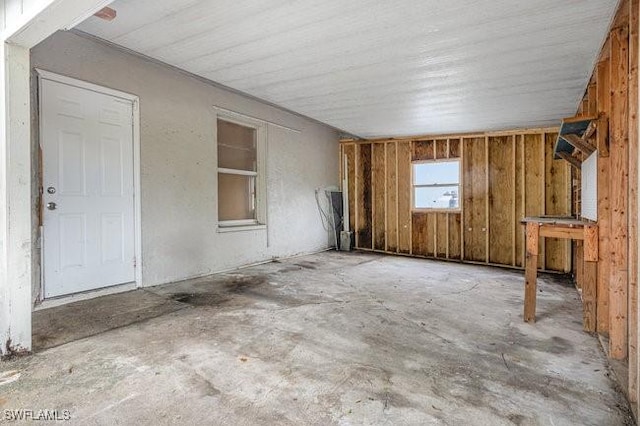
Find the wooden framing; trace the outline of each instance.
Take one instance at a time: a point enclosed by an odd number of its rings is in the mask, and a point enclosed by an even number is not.
[[[535,222],[530,222],[526,224],[526,262],[524,312],[523,317],[525,322],[534,322],[536,309],[537,275],[539,231],[539,224]]]
[[[598,199],[599,249],[599,260],[597,285],[598,289],[597,314],[597,332],[608,335],[609,327],[609,300],[608,296],[610,263],[609,250],[609,242],[611,221],[610,204],[609,195],[610,183],[609,179],[610,173],[609,142],[609,128],[607,124],[606,133],[601,125],[597,134],[597,141],[599,155],[598,160],[597,186]],[[610,73],[610,62],[608,58],[602,60],[597,64],[596,73],[596,81],[597,87],[596,94],[597,98],[596,102],[599,115],[604,117],[610,113],[610,93],[609,89]]]
[[[578,170],[581,170],[582,165],[582,161],[576,157],[564,152],[559,152],[558,155],[563,159],[569,163],[570,165]]]
[[[638,34],[639,30],[640,0],[630,0],[629,5],[629,84],[628,91],[629,95],[628,150],[629,159],[628,166],[629,191],[628,196],[629,252],[628,283],[628,307],[629,311],[628,326],[628,367],[628,393],[631,403],[638,403],[638,384],[639,380],[638,361],[638,237],[638,170],[639,152],[638,148],[639,138],[638,105],[640,101],[638,79],[639,52],[640,46]]]
[[[578,115],[593,115],[597,117],[595,143],[598,153],[597,191],[598,195],[598,262],[595,268],[588,256],[586,239],[583,254],[578,244],[573,269],[577,286],[582,288],[583,299],[589,299],[592,289],[585,287],[590,275],[596,275],[596,331],[604,337],[605,349],[610,357],[622,361],[615,364],[615,370],[627,369],[616,373],[627,393],[629,400],[636,405],[638,401],[638,255],[638,132],[638,67],[640,48],[638,38],[640,7],[639,0],[621,0],[583,100],[578,108]],[[579,191],[574,204],[577,213],[580,206]]]
[[[610,250],[611,264],[609,294],[609,352],[611,357],[615,359],[626,359],[628,351],[627,345],[628,341],[628,238],[627,206],[628,178],[628,32],[627,26],[623,26],[613,30],[610,35],[611,53],[610,82],[613,90],[611,90],[610,151],[611,169],[615,171],[610,177],[611,187],[610,197],[611,209],[611,227]]]
[[[396,138],[362,139],[354,139],[346,138],[340,139],[340,143],[370,143],[382,141],[400,141],[411,142],[426,141],[445,138],[455,139],[464,138],[477,138],[482,137],[505,136],[528,134],[557,133],[559,127],[542,127],[538,128],[528,128],[509,130],[496,131],[463,133],[450,134],[446,135],[440,134],[424,135],[420,135]]]
[[[574,134],[568,134],[561,137],[568,142],[574,147],[578,149],[588,156],[593,153],[597,148],[588,141]]]
[[[568,186],[569,166],[559,161],[552,162],[552,142],[558,133],[556,128],[545,128],[529,131],[494,132],[471,136],[443,135],[414,140],[396,139],[369,141],[342,141],[342,153],[355,157],[347,163],[354,164],[357,170],[348,172],[357,176],[359,191],[350,191],[350,205],[354,203],[358,218],[354,230],[357,237],[356,248],[381,252],[520,268],[525,266],[525,241],[519,229],[519,222],[525,215],[556,214],[570,214],[570,202],[565,201],[570,193]],[[460,210],[412,210],[411,161],[434,161],[461,158],[461,179]],[[539,269],[569,272],[571,263],[569,245],[550,236],[541,238],[538,256]],[[361,182],[370,175],[374,177],[368,194]],[[368,210],[371,205],[374,219],[370,225],[363,212]],[[376,168],[384,168],[385,173],[376,173]],[[374,235],[373,241],[362,237]],[[369,171],[369,161],[373,170]]]
[[[549,237],[584,241],[584,249],[585,275],[582,295],[583,299],[583,327],[585,331],[591,332],[596,331],[596,275],[598,256],[598,228],[596,224],[584,222],[573,218],[539,217],[528,217],[522,220],[522,224],[526,226],[526,242],[527,252],[526,257],[524,312],[523,317],[525,322],[535,322],[537,287],[536,283],[537,275],[537,259],[539,239],[543,237]]]

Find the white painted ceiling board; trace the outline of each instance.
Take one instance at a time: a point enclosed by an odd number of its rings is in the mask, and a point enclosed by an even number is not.
[[[116,20],[108,22],[92,17],[77,27],[82,31],[352,133],[367,137],[392,135],[429,134],[554,125],[562,118],[573,114],[585,88],[618,2],[614,0],[457,0],[405,0],[401,2],[320,0],[293,1],[223,0],[117,0],[110,6],[118,11]]]

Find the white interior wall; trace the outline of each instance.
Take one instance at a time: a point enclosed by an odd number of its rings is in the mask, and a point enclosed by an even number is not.
[[[143,285],[149,286],[207,274],[269,259],[311,252],[327,248],[332,240],[322,226],[315,202],[314,188],[338,184],[338,133],[332,128],[209,84],[168,67],[146,60],[103,43],[68,32],[58,32],[34,48],[31,55],[32,66],[137,95],[140,99],[141,135],[142,251]],[[295,132],[268,124],[267,171],[267,201],[268,229],[226,233],[217,233],[216,191],[217,184],[215,135],[213,131],[214,105],[253,117],[299,130]]]

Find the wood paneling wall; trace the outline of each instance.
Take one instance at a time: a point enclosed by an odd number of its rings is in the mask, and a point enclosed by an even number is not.
[[[349,185],[350,228],[355,231],[355,246],[360,249],[422,257],[480,263],[521,268],[524,264],[524,230],[519,221],[525,216],[549,214],[566,216],[571,214],[571,174],[569,166],[564,161],[553,160],[553,147],[557,136],[556,129],[543,129],[491,133],[474,135],[454,135],[415,139],[398,139],[367,141],[344,141],[341,145],[341,154],[347,158]],[[461,158],[461,211],[413,211],[411,207],[411,162],[447,158]],[[571,250],[567,241],[548,238],[540,245],[539,268],[547,270],[569,272],[571,268]]]

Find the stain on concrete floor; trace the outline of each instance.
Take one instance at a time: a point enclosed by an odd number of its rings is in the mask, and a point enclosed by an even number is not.
[[[489,425],[633,425],[625,401],[610,378],[609,368],[595,338],[581,331],[581,306],[576,290],[554,277],[541,277],[536,325],[522,323],[523,273],[493,268],[370,254],[329,252],[281,261],[224,274],[82,302],[38,312],[35,333],[41,337],[41,347],[56,346],[27,357],[0,364],[0,370],[20,375],[18,379],[0,386],[0,408],[69,409],[75,424],[398,424]]]

